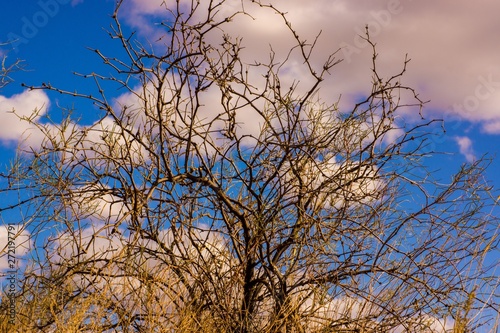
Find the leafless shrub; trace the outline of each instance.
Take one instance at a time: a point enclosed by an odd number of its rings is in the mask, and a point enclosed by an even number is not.
[[[364,100],[345,111],[321,101],[320,88],[324,77],[340,62],[332,53],[319,68],[311,60],[315,45],[302,40],[284,14],[271,5],[243,0],[239,9],[224,15],[226,2],[168,2],[165,6],[165,35],[159,44],[144,45],[121,30],[118,2],[111,37],[121,43],[128,58],[117,58],[94,51],[115,73],[111,77],[94,73],[82,76],[96,83],[97,95],[65,90],[46,84],[28,87],[59,92],[91,101],[104,113],[92,126],[82,126],[67,119],[61,123],[37,122],[34,118],[24,119],[36,125],[45,138],[41,146],[23,150],[9,179],[26,189],[18,205],[28,210],[31,225],[53,226],[54,231],[44,244],[38,259],[26,273],[22,295],[18,298],[19,326],[26,332],[410,332],[472,331],[485,323],[495,307],[498,278],[484,260],[497,246],[497,218],[489,213],[494,201],[482,176],[487,160],[462,166],[447,183],[437,180],[422,161],[428,154],[425,148],[434,120],[405,124],[400,116],[401,108],[420,110],[423,104],[413,89],[401,83],[408,59],[397,74],[386,79],[378,75],[375,44],[366,36],[373,49],[373,87]],[[241,55],[245,41],[230,36],[229,23],[249,16],[252,6],[267,7],[287,26],[296,43],[285,58],[279,60],[271,49],[269,63],[249,63]],[[282,80],[282,73],[293,59],[307,70],[309,86]],[[110,82],[129,92],[113,103],[103,87]]]

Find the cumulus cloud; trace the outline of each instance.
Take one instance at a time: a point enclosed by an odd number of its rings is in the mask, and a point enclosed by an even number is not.
[[[21,260],[29,251],[31,242],[30,239],[30,233],[21,226],[16,224],[10,225],[5,224],[0,227],[0,272],[3,272],[16,269],[22,266]],[[14,262],[9,260],[9,259],[14,260]]]
[[[392,330],[391,333],[401,333],[411,331],[429,332],[438,333],[446,333],[455,331],[455,321],[451,318],[444,318],[440,319],[430,315],[422,314],[421,316],[414,318],[407,323],[403,325],[399,325],[396,329]]]
[[[469,137],[461,136],[458,136],[454,137],[455,141],[459,147],[460,154],[461,154],[466,158],[467,162],[471,163],[475,161],[476,157],[474,151],[472,142],[470,138]]]
[[[18,144],[23,151],[39,150],[44,139],[48,147],[54,142],[66,148],[68,152],[85,152],[89,158],[97,153],[106,154],[115,157],[121,156],[125,142],[134,142],[129,148],[132,155],[140,160],[135,162],[140,163],[145,155],[144,149],[135,142],[131,136],[116,130],[116,122],[108,116],[88,126],[82,126],[72,121],[65,126],[49,123],[44,123],[40,120],[47,112],[50,105],[50,99],[43,90],[26,90],[20,93],[7,97],[0,95],[0,112],[2,116],[2,122],[0,122],[0,141],[6,144],[12,143]],[[67,159],[76,158],[68,155]]]
[[[500,3],[489,1],[478,6],[472,2],[426,2],[429,6],[422,6],[422,1],[398,0],[356,1],[340,0],[334,1],[322,0],[311,2],[291,0],[286,2],[268,1],[284,11],[298,33],[310,42],[322,31],[315,54],[311,58],[316,68],[320,69],[325,56],[340,48],[339,57],[345,60],[333,70],[333,76],[325,82],[325,92],[335,100],[341,93],[347,106],[355,96],[368,92],[370,85],[371,48],[359,36],[367,25],[379,51],[379,70],[387,76],[392,75],[402,64],[406,53],[412,59],[405,80],[406,84],[417,88],[424,100],[431,100],[428,110],[481,123],[485,126],[491,120],[500,121],[500,67],[497,63],[500,47],[491,41],[500,24],[495,15],[500,9]],[[280,57],[293,43],[292,35],[283,25],[279,16],[267,10],[248,4],[244,7],[254,17],[241,17],[233,22],[228,30],[232,35],[243,36],[244,56],[248,59],[261,60],[267,56],[269,49],[262,45],[271,45]],[[125,14],[131,23],[135,18],[161,14],[160,0],[133,1],[133,6],[128,8]],[[159,33],[149,20],[136,20],[135,27],[142,31]],[[221,8],[221,12],[233,10],[241,1],[229,1],[229,6]],[[499,133],[500,129],[489,126],[485,130],[489,133]],[[290,67],[292,74],[298,69]]]
[[[154,13],[163,12],[165,8],[162,4],[166,1],[162,0],[151,0],[145,1],[137,0],[133,0],[130,2],[132,6],[129,9],[133,10],[132,14],[137,15],[149,15]]]
[[[323,161],[307,159],[299,160],[294,164],[284,168],[285,174],[280,178],[285,179],[285,186],[291,189],[289,199],[295,199],[304,186],[310,192],[306,194],[314,199],[314,208],[319,209],[335,207],[339,208],[346,204],[352,207],[357,205],[376,201],[381,199],[385,183],[377,173],[377,167],[369,165],[360,165],[356,162],[348,161],[338,162],[335,157]],[[346,185],[340,186],[341,183]]]
[[[220,87],[214,84],[206,89],[198,97],[198,107],[196,111],[191,104],[190,94],[187,85],[182,83],[177,73],[170,73],[165,85],[161,98],[164,104],[161,115],[157,114],[158,110],[156,108],[158,96],[153,82],[135,87],[131,92],[124,93],[116,98],[113,104],[114,110],[125,110],[123,117],[134,127],[133,132],[139,131],[153,136],[158,133],[158,124],[160,123],[177,135],[165,134],[169,136],[168,141],[171,147],[183,145],[177,137],[185,137],[194,125],[197,133],[192,136],[192,141],[199,145],[199,150],[210,155],[229,141],[223,133],[227,133],[229,125],[229,115],[221,103],[222,93]],[[264,119],[256,110],[249,106],[241,106],[247,102],[234,102],[233,107],[239,109],[234,118],[236,125],[233,131],[239,136],[249,135],[255,138],[259,137]],[[178,99],[177,90],[178,88],[183,98]],[[172,108],[168,105],[177,105]],[[254,101],[255,105],[260,101]]]
[[[316,314],[310,320],[309,328],[316,328],[326,324],[332,320],[336,320],[345,322],[345,328],[351,327],[355,327],[356,323],[366,325],[365,329],[370,326],[374,328],[380,324],[384,324],[383,320],[376,319],[385,310],[375,303],[368,300],[357,297],[347,296],[341,296],[334,298],[330,298],[318,305],[310,295],[303,303],[302,308],[306,311],[312,311]],[[453,331],[454,321],[452,318],[441,318],[425,314],[421,314],[404,318],[401,318],[401,324],[387,332],[393,333],[414,332],[423,332],[444,333]]]
[[[72,200],[70,208],[73,214],[79,217],[79,219],[86,218],[94,222],[116,222],[126,218],[129,211],[125,204],[124,200],[112,194],[113,190],[104,185],[90,184],[73,189],[74,198]]]
[[[484,124],[483,129],[486,133],[493,134],[499,134],[500,132],[500,118],[499,120],[495,120]]]
[[[190,272],[188,279],[195,279],[205,273],[210,272],[214,280],[225,279],[227,274],[234,274],[234,258],[229,254],[223,238],[203,225],[199,225],[199,229],[184,229],[174,231],[183,235],[182,237],[174,236],[172,230],[166,229],[160,231],[156,240],[146,239],[135,233],[128,233],[122,226],[117,233],[110,235],[107,227],[104,223],[96,222],[85,228],[72,232],[67,231],[59,234],[52,245],[51,263],[57,266],[76,259],[80,262],[89,262],[103,270],[103,274],[97,278],[89,280],[84,272],[72,275],[68,282],[86,290],[104,294],[109,293],[119,303],[128,307],[128,311],[133,312],[142,306],[139,300],[151,290],[149,286],[143,284],[142,274],[150,274],[155,276],[155,282],[171,285],[171,289],[176,289],[175,284],[180,283],[175,278],[175,274],[169,264],[170,253],[160,249],[170,249],[174,255],[181,260],[185,260],[185,268]],[[157,287],[153,292],[158,296],[156,305],[169,304],[179,299],[169,299],[170,294],[168,288]]]
[[[81,269],[81,273],[71,275],[67,282],[79,288],[83,288],[100,296],[109,294],[109,299],[133,313],[140,311],[146,305],[140,300],[153,291],[155,297],[147,306],[166,309],[175,316],[174,308],[179,306],[179,295],[186,291],[169,264],[171,254],[184,261],[183,272],[190,272],[186,276],[194,282],[199,280],[216,281],[218,286],[225,285],[224,292],[232,293],[239,290],[240,280],[234,278],[233,274],[238,274],[238,261],[228,250],[224,238],[205,225],[198,225],[199,228],[177,229],[174,235],[171,229],[160,230],[157,240],[145,239],[133,234],[125,237],[125,229],[110,236],[104,223],[96,223],[73,233],[65,232],[58,235],[52,248],[58,253],[52,257],[52,264],[60,264],[65,261],[77,260],[80,265],[86,262],[92,265],[91,269],[102,268],[102,276],[89,278],[85,276],[85,269]],[[318,329],[335,321],[342,323],[347,327],[355,327],[358,322],[367,327],[376,327],[380,324],[386,309],[367,299],[353,296],[317,294],[307,287],[301,287],[294,292],[292,297],[300,303],[300,311],[305,314],[303,325],[311,330]],[[451,331],[454,321],[450,318],[440,318],[426,314],[401,318],[401,324],[388,332],[401,333],[409,330],[442,333]],[[272,300],[268,298],[261,303],[259,313],[263,326],[272,315],[274,309]],[[140,269],[146,269],[154,280],[145,280]],[[151,289],[150,285],[143,282],[156,283],[161,287]],[[131,251],[131,244],[142,251]],[[211,286],[208,282],[204,285],[205,290],[209,290]],[[99,313],[99,307],[95,307],[92,311]],[[214,274],[208,280],[206,273]],[[170,249],[171,253],[157,249]],[[66,311],[70,311],[72,307],[68,306]],[[241,297],[236,292],[234,297]],[[170,286],[164,289],[163,285]]]
[[[27,121],[20,119],[24,117],[29,118],[34,114],[38,115],[32,119],[36,121],[47,112],[50,102],[48,96],[42,90],[34,90],[32,91],[26,90],[22,92],[8,97],[0,96],[0,111],[2,115],[2,122],[0,122],[0,141],[7,142],[16,141],[21,139],[26,141],[27,145],[39,143],[43,137],[39,131],[31,124]]]

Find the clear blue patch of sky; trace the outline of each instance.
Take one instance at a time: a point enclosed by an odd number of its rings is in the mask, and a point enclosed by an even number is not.
[[[49,83],[53,86],[66,90],[89,94],[95,94],[97,90],[92,79],[85,79],[74,76],[74,71],[85,75],[94,72],[105,75],[114,74],[110,68],[104,64],[97,54],[88,48],[98,49],[105,54],[116,56],[121,56],[123,51],[118,40],[112,40],[106,31],[110,29],[115,1],[97,0],[86,1],[73,6],[65,0],[43,0],[39,1],[14,1],[4,4],[0,18],[2,22],[0,32],[0,41],[4,42],[11,41],[11,44],[2,48],[11,62],[17,59],[23,60],[23,70],[12,75],[15,81],[4,89],[1,94],[7,96],[18,93],[24,90],[21,83],[31,86],[39,86],[43,83]],[[57,105],[66,108],[74,108],[76,103],[78,107],[75,114],[94,120],[98,111],[88,102],[82,100],[78,101],[58,94],[47,92],[52,103],[51,114],[57,119]]]

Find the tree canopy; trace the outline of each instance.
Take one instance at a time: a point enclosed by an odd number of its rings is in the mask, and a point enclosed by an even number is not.
[[[19,193],[18,203],[0,208],[22,210],[24,227],[37,237],[30,265],[26,268],[16,300],[16,329],[25,332],[434,332],[471,332],[498,320],[498,278],[488,256],[498,250],[498,218],[492,213],[496,202],[483,173],[487,159],[465,164],[446,179],[436,178],[425,162],[432,153],[426,148],[439,121],[425,119],[424,103],[414,89],[403,84],[408,59],[402,59],[400,68],[385,78],[377,69],[377,48],[367,29],[364,39],[373,49],[371,89],[349,108],[340,107],[335,92],[321,90],[322,83],[342,60],[335,46],[321,64],[314,60],[316,40],[304,41],[283,12],[273,5],[257,1],[176,1],[164,2],[158,23],[165,33],[151,44],[121,28],[119,0],[112,18],[111,41],[122,44],[123,54],[110,56],[97,49],[92,51],[109,67],[110,74],[92,72],[79,77],[92,83],[88,91],[75,91],[70,87],[26,84],[27,89],[56,92],[94,103],[100,118],[90,125],[80,124],[69,110],[62,121],[42,120],[36,113],[22,117],[42,140],[40,146],[21,144],[12,168],[1,176],[7,181],[2,191]],[[267,62],[246,59],[245,40],[231,34],[231,21],[249,19],[256,8],[268,11],[287,28],[294,43],[284,54],[269,46]],[[8,317],[9,304],[3,296],[1,317]],[[420,120],[405,121],[407,112],[420,113]],[[288,70],[299,66],[303,77],[291,77]],[[125,92],[117,98],[115,87]]]

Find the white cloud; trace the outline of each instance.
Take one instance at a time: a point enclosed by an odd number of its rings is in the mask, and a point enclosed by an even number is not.
[[[454,325],[455,321],[451,318],[444,318],[440,319],[430,315],[422,314],[421,316],[413,318],[409,320],[403,325],[398,326],[397,328],[391,331],[391,333],[402,333],[410,331],[411,332],[421,332],[444,333],[455,332]]]
[[[496,120],[494,120],[483,124],[483,129],[486,133],[493,134],[500,134],[500,119]]]
[[[229,293],[234,293],[234,298],[241,297],[239,290],[241,281],[232,275],[241,273],[237,268],[240,262],[230,253],[223,237],[214,232],[210,232],[208,226],[200,225],[196,228],[176,229],[176,243],[171,229],[160,230],[157,240],[140,238],[139,233],[126,236],[122,227],[121,232],[110,236],[104,224],[96,223],[73,233],[60,233],[56,239],[54,245],[57,255],[51,257],[52,263],[60,263],[65,260],[77,260],[80,264],[90,260],[93,269],[102,269],[102,276],[89,278],[83,274],[75,274],[70,276],[67,282],[97,295],[110,295],[110,300],[125,307],[129,313],[144,310],[144,305],[153,308],[172,309],[181,306],[179,296],[185,292],[185,286],[181,283],[169,264],[172,254],[186,265],[182,267],[188,279],[206,279]],[[336,320],[352,324],[361,323],[367,327],[376,327],[387,313],[387,308],[367,299],[343,294],[334,296],[317,293],[305,286],[293,292],[293,296],[300,304],[300,310],[304,315],[302,325],[310,330],[318,329]],[[426,331],[438,333],[450,332],[453,327],[453,320],[449,318],[440,318],[425,314],[402,318],[401,325],[392,329],[390,333],[402,333],[413,327],[412,331]],[[262,326],[271,318],[274,309],[272,300],[268,298],[261,302],[259,314]],[[141,300],[152,292],[156,295],[149,304],[145,305]],[[154,280],[145,280],[140,269],[145,269]],[[131,251],[131,245],[137,249],[148,249],[153,251]],[[151,288],[151,284],[143,285],[144,281],[157,284],[156,288]],[[213,286],[208,282],[204,287],[207,291]],[[161,248],[172,250],[171,255],[168,251],[158,250],[161,242]],[[92,308],[99,314],[99,306]],[[72,306],[67,306],[66,311],[71,311]],[[214,275],[207,279],[206,273]]]
[[[376,328],[378,324],[384,324],[383,320],[375,319],[387,310],[373,302],[365,299],[347,296],[341,296],[334,298],[325,300],[320,304],[316,303],[311,295],[305,300],[302,306],[305,311],[312,311],[316,314],[307,319],[311,320],[309,328],[315,328],[328,323],[332,320],[347,321],[346,328],[353,324],[356,325],[356,323],[365,325],[365,328],[370,327]],[[453,331],[454,321],[452,318],[440,318],[426,314],[422,314],[411,317],[401,317],[401,324],[388,332],[392,333],[417,332],[447,333]]]
[[[156,109],[157,101],[157,94],[153,83],[149,82],[145,87],[139,86],[132,91],[118,96],[112,106],[118,113],[126,107],[126,120],[134,125],[134,131],[139,130],[143,133],[154,136],[158,133],[158,125],[160,121],[164,127],[174,132],[179,136],[186,136],[192,124],[196,127],[197,134],[192,137],[192,141],[199,145],[199,150],[209,155],[216,151],[215,147],[221,147],[229,141],[222,134],[228,127],[228,115],[221,103],[222,92],[215,83],[198,96],[198,107],[195,112],[191,104],[190,93],[186,84],[181,82],[177,74],[170,73],[163,91],[162,99],[165,106],[162,108],[161,121]],[[235,116],[235,133],[240,136],[247,135],[258,137],[260,133],[260,125],[264,122],[261,116],[252,108],[248,106],[241,106],[244,102],[238,102],[239,110]],[[178,139],[175,135],[164,134],[169,136],[168,142],[171,147],[184,147],[183,141]],[[174,93],[179,89],[182,97],[179,101]],[[234,86],[235,91],[240,87]],[[175,108],[168,105],[176,105]]]
[[[282,2],[270,0],[273,4],[284,11],[299,35],[311,43],[318,32],[322,31],[315,54],[311,58],[316,68],[320,69],[325,56],[343,46],[351,47],[340,52],[338,56],[346,60],[332,70],[333,76],[324,82],[323,98],[335,100],[341,93],[346,105],[351,105],[351,98],[370,91],[371,49],[357,36],[364,33],[365,24],[370,26],[372,39],[377,43],[379,55],[379,70],[388,76],[398,72],[407,53],[411,59],[404,82],[408,85],[417,88],[423,100],[431,100],[428,110],[481,122],[500,119],[500,68],[497,61],[500,54],[500,45],[490,42],[500,27],[500,22],[495,15],[500,9],[500,2],[488,1],[479,6],[472,2],[441,2],[421,1],[399,0],[365,0],[357,1],[339,0],[335,1],[323,0],[308,2],[297,0]],[[235,36],[242,36],[245,49],[241,54],[248,60],[264,60],[268,55],[270,44],[277,53],[277,59],[281,59],[293,42],[291,34],[284,26],[280,17],[270,11],[245,2],[245,9],[254,17],[241,16],[229,24],[227,32]],[[131,21],[135,15],[161,14],[160,0],[134,1],[134,7],[125,14]],[[143,31],[160,33],[148,20],[143,20],[135,26]],[[229,1],[227,7],[220,8],[220,16],[235,8],[239,1]],[[290,61],[291,72],[296,79],[296,70]],[[214,34],[210,38],[219,38]]]
[[[74,233],[67,231],[58,235],[54,244],[55,256],[51,258],[52,262],[59,262],[61,259],[70,260],[75,257],[79,256],[84,259],[88,259],[97,257],[103,259],[108,259],[112,258],[116,251],[120,250],[124,247],[122,241],[116,237],[109,236],[110,231],[107,225],[99,222],[96,222],[88,227],[74,232]]]
[[[22,267],[22,262],[20,261],[28,252],[31,247],[30,233],[19,225],[16,224],[12,225],[4,224],[0,226],[0,273],[11,270],[15,267],[15,269]],[[9,261],[9,259],[14,260],[16,262]]]
[[[457,136],[453,138],[459,147],[459,150],[462,155],[466,158],[467,162],[471,163],[475,161],[476,157],[474,151],[471,139],[469,137],[461,136]]]
[[[145,1],[139,0],[132,0],[131,3],[133,7],[132,8],[135,12],[135,14],[141,14],[146,15],[155,13],[162,12],[165,10],[165,6],[163,6],[164,0],[149,0]]]
[[[0,140],[5,142],[25,140],[27,145],[40,143],[43,137],[39,131],[31,124],[28,121],[19,119],[23,117],[29,118],[36,113],[38,116],[33,119],[35,122],[46,113],[50,103],[48,96],[42,90],[34,90],[32,91],[26,90],[21,93],[7,97],[0,95],[0,113],[2,117],[0,124]]]
[[[375,201],[381,199],[384,186],[384,182],[378,174],[376,166],[360,165],[358,162],[346,161],[340,163],[336,161],[335,156],[330,159],[325,161],[305,159],[298,159],[294,166],[290,165],[284,169],[285,174],[280,178],[285,179],[284,186],[291,189],[288,197],[293,200],[297,197],[298,193],[307,189],[308,193],[314,200],[314,209],[334,208],[339,208],[346,204],[353,207],[359,204],[363,204]]]
[[[103,222],[112,223],[126,218],[129,211],[126,206],[123,199],[113,195],[111,189],[103,185],[94,184],[90,184],[73,189],[73,198],[70,207],[74,215],[78,216],[78,220],[86,218],[94,222]]]

